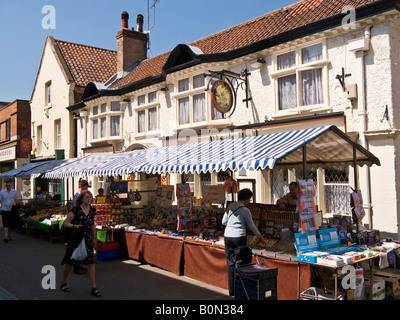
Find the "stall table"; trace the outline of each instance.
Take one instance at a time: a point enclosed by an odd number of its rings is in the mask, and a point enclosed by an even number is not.
[[[138,233],[126,231],[126,238],[127,250],[129,257],[136,260],[143,261],[169,271],[177,275],[182,275],[183,263],[183,239],[179,238],[162,236],[158,235]]]
[[[55,241],[56,240],[61,240],[61,235],[60,230],[59,223],[50,225],[51,224],[44,223],[38,220],[31,219],[27,218],[25,218],[21,220],[23,225],[27,230],[29,232],[38,232],[40,239],[42,239],[48,236],[51,242]]]
[[[228,289],[228,282],[227,267],[225,255],[225,249],[221,246],[210,245],[209,243],[185,240],[184,245],[184,260],[185,266],[184,271],[184,275],[190,278],[216,286],[221,288]]]
[[[368,262],[370,269],[370,283],[373,284],[373,279],[375,259],[380,257],[376,254],[375,256],[363,258],[357,261],[353,261],[352,263],[347,264],[338,266],[334,266],[318,263],[313,263],[302,261],[297,261],[298,267],[298,273],[297,277],[298,285],[297,295],[297,299],[300,299],[300,292],[301,292],[307,289],[300,289],[300,281],[302,281],[301,268],[307,265],[313,268],[324,268],[329,270],[333,273],[334,279],[334,299],[337,300],[338,296],[338,280],[339,272],[344,266],[349,265],[353,265],[364,262]],[[371,285],[369,289],[369,296],[372,301],[372,294],[373,286]]]

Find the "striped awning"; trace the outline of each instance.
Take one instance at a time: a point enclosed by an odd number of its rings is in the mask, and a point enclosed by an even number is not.
[[[93,175],[92,171],[95,168],[105,164],[106,163],[110,163],[116,158],[120,157],[123,154],[102,154],[100,155],[93,155],[80,158],[76,158],[71,162],[63,166],[58,168],[54,168],[53,170],[49,170],[44,174],[44,178],[65,178],[77,176]]]
[[[113,175],[128,174],[134,172],[159,173],[185,173],[223,171],[228,169],[235,171],[242,169],[267,169],[303,166],[306,160],[307,166],[318,167],[324,167],[338,165],[380,165],[379,159],[359,144],[351,140],[348,136],[335,126],[322,127],[292,131],[242,138],[211,141],[137,150],[121,153],[84,157],[62,167],[48,171],[43,177],[48,178],[61,178],[86,175]],[[303,153],[306,149],[305,158]]]
[[[21,167],[8,171],[4,173],[0,174],[0,178],[16,178],[29,179],[32,177],[36,177],[40,176],[50,170],[57,169],[61,168],[64,165],[72,162],[76,159],[61,159],[57,160],[52,160],[33,162],[23,165]]]

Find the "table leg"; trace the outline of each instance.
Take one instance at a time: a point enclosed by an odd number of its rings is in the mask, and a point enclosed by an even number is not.
[[[300,263],[298,263],[298,271],[297,280],[298,278],[297,285],[297,300],[300,300]]]
[[[374,267],[374,259],[370,259],[369,261],[370,265],[370,280],[369,295],[369,299],[372,300],[373,300],[373,283]]]
[[[337,300],[338,296],[338,276],[337,271],[336,269],[334,273],[335,289],[335,293],[334,300]]]

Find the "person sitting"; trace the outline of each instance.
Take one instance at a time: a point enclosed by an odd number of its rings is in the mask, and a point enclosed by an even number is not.
[[[289,193],[288,193],[279,199],[276,204],[280,206],[281,209],[285,209],[286,205],[297,205],[298,197],[298,186],[297,182],[294,181],[289,184]]]

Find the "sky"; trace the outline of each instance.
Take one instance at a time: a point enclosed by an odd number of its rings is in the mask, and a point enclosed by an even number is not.
[[[41,0],[0,0],[0,101],[11,102],[17,99],[30,100],[46,38],[49,35],[61,40],[108,49],[115,50],[117,45],[116,35],[121,26],[121,13],[126,10],[129,14],[129,28],[136,27],[136,16],[141,13],[144,17],[144,30],[150,29],[150,48],[148,52],[148,57],[152,57],[175,48],[179,44],[186,44],[238,24],[242,23],[274,10],[298,2],[296,0],[155,0]]]

